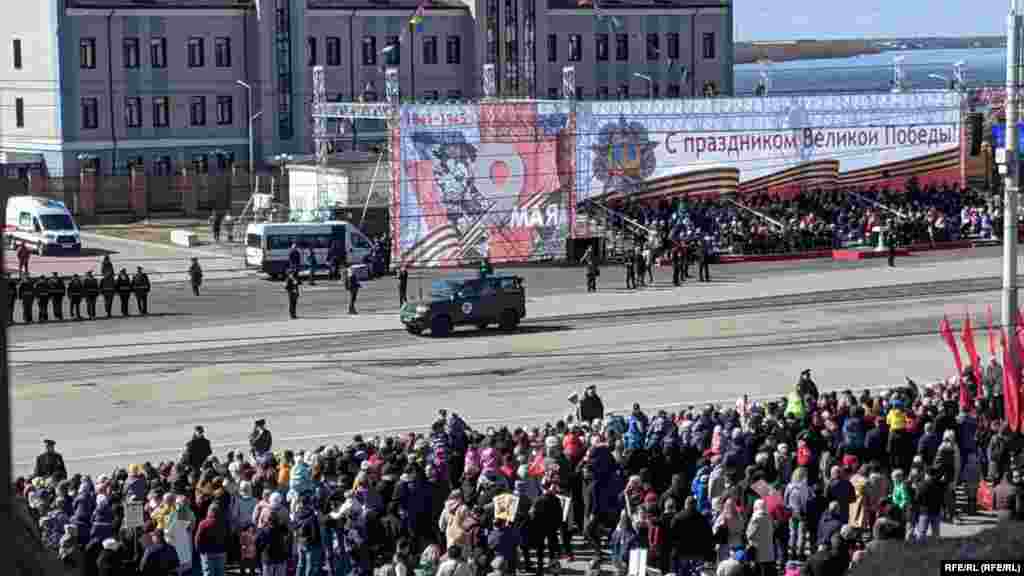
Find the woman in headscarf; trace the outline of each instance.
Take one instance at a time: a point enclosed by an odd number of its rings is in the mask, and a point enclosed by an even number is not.
[[[92,523],[90,539],[103,541],[113,536],[113,513],[112,504],[109,497],[104,494],[99,494],[96,498],[96,508],[92,517]]]
[[[769,576],[775,568],[775,558],[774,529],[771,518],[768,514],[764,500],[758,499],[753,506],[753,512],[747,527],[746,534],[749,546],[755,547],[756,553],[753,559],[757,567],[758,576]]]
[[[87,477],[85,477],[79,487],[78,494],[74,501],[74,514],[73,521],[77,527],[80,547],[84,549],[89,544],[92,527],[92,518],[95,508],[95,499],[92,481]]]

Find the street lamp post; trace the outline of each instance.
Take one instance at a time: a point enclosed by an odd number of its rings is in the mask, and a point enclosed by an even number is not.
[[[644,80],[648,83],[648,98],[653,99],[653,84],[654,82],[652,77],[648,75],[634,71],[633,76],[635,77]]]
[[[247,114],[249,115],[248,124],[249,173],[250,187],[250,193],[254,193],[253,186],[255,182],[254,177],[254,158],[255,154],[254,147],[254,122],[262,113],[262,111],[253,113],[254,105],[254,95],[251,85],[241,80],[236,80],[236,84],[246,89],[248,94],[248,101]]]

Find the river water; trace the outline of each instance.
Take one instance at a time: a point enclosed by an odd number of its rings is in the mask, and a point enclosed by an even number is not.
[[[928,50],[896,51],[846,58],[784,62],[767,65],[749,64],[735,66],[735,93],[739,96],[752,94],[761,77],[761,71],[768,69],[770,81],[770,94],[821,94],[843,92],[866,92],[889,91],[893,77],[893,57],[903,56],[904,86],[910,89],[935,89],[948,88],[948,84],[928,76],[934,74],[948,78],[952,75],[953,63],[964,60],[968,87],[1005,85],[1006,71],[1006,49],[965,49],[961,50]]]

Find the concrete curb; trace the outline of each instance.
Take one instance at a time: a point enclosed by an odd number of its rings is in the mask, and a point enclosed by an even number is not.
[[[81,237],[87,240],[121,242],[141,247],[164,250],[175,250],[185,252],[197,256],[201,256],[206,258],[225,259],[240,258],[240,256],[231,255],[194,248],[189,248],[185,247],[138,240],[85,232],[80,232]]]

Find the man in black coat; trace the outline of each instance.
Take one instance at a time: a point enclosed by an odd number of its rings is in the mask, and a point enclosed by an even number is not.
[[[47,322],[49,318],[49,312],[50,290],[48,279],[44,276],[40,274],[35,283],[35,292],[38,308],[39,322]]]
[[[107,318],[111,318],[113,306],[114,297],[117,291],[117,285],[114,274],[111,272],[103,275],[99,285],[100,291],[103,295],[106,314]]]
[[[271,451],[272,445],[272,436],[270,431],[266,428],[264,419],[255,420],[254,428],[249,437],[250,446],[254,457]]]
[[[87,313],[90,319],[95,319],[96,315],[96,307],[97,301],[100,291],[100,286],[98,281],[91,270],[86,272],[86,276],[82,283],[83,287],[83,294],[86,300],[87,309]],[[109,312],[109,304],[108,309]]]
[[[580,419],[584,422],[591,422],[594,420],[603,420],[604,416],[604,408],[602,400],[597,394],[595,385],[590,385],[585,389],[583,398],[580,401]]]
[[[18,295],[18,281],[9,273],[7,273],[7,279],[9,311],[8,323],[13,323],[14,313],[15,308]]]
[[[200,470],[203,464],[212,454],[212,450],[210,442],[205,436],[205,432],[203,426],[196,426],[194,432],[193,436],[186,445],[186,451],[188,463],[193,470]]]
[[[138,310],[141,315],[148,315],[148,296],[151,287],[148,275],[143,271],[143,267],[139,266],[136,273],[132,279],[132,289],[135,294]]]
[[[37,457],[34,473],[34,476],[45,478],[56,477],[60,480],[67,479],[67,471],[61,454],[55,452],[55,442],[47,438],[44,442],[44,452]]]
[[[290,318],[295,319],[297,318],[297,304],[299,297],[299,288],[300,282],[296,273],[294,271],[289,273],[286,279],[284,288],[288,296]]]
[[[711,241],[709,237],[704,237],[700,242],[697,255],[699,264],[699,280],[702,282],[710,282]]]
[[[407,301],[407,293],[409,273],[407,265],[403,265],[398,273],[400,306],[404,305]]]
[[[26,275],[20,280],[18,288],[19,296],[22,302],[23,323],[32,323],[33,319],[33,303],[35,291],[34,281],[30,276]]]
[[[357,270],[354,266],[349,268],[349,282],[348,287],[350,296],[349,307],[349,314],[354,315],[358,314],[355,306],[361,284],[360,280],[358,276]]]
[[[82,297],[84,293],[84,286],[81,278],[76,272],[70,280],[67,287],[67,293],[70,303],[70,307],[69,311],[72,319],[78,320],[82,319],[80,310]]]
[[[115,284],[116,291],[120,300],[122,316],[130,316],[129,305],[130,298],[132,291],[132,282],[125,268],[122,268],[119,273],[116,279]]]
[[[63,300],[66,294],[66,288],[65,284],[57,272],[54,272],[48,282],[48,287],[52,304],[54,318],[59,321],[63,321]]]
[[[636,258],[634,249],[630,249],[625,256],[626,276],[626,289],[634,289],[637,287],[636,266]]]

